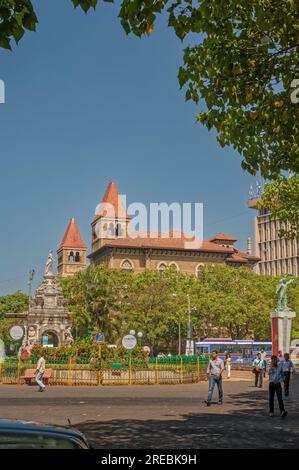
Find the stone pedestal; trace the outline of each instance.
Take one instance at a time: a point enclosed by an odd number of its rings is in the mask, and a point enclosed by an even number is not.
[[[296,317],[296,313],[290,310],[280,310],[270,314],[272,321],[272,346],[273,354],[277,355],[278,351],[282,351],[282,353],[289,353],[290,342],[291,336],[291,332],[292,318]]]
[[[55,339],[55,346],[71,345],[73,341],[71,330],[72,321],[67,308],[65,305],[62,291],[60,287],[56,282],[56,277],[52,274],[46,274],[41,285],[36,289],[35,298],[30,301],[30,306],[26,323],[26,332],[23,343],[23,347],[30,351],[35,344],[42,344],[42,338],[49,335]]]

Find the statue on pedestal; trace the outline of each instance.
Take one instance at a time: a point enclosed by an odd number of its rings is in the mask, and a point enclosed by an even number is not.
[[[53,274],[51,270],[54,263],[54,259],[52,250],[50,250],[48,254],[48,256],[45,268],[44,275],[45,276],[53,276]]]
[[[288,282],[286,278],[282,278],[277,286],[276,292],[278,295],[278,299],[277,310],[280,311],[290,311],[290,309],[287,305],[287,290],[289,285],[294,282],[294,279],[290,279]]]
[[[74,340],[71,332],[71,328],[72,327],[68,326],[65,331],[64,336],[65,345],[67,346],[71,346],[74,342]]]

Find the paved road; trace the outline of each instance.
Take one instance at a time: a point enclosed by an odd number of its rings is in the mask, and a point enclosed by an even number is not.
[[[221,406],[216,403],[208,408],[203,404],[207,391],[207,383],[190,385],[170,386],[59,387],[48,387],[44,393],[37,393],[37,387],[0,385],[0,418],[9,418],[31,420],[66,425],[68,419],[79,429],[84,432],[95,447],[102,448],[216,448],[299,448],[299,376],[292,384],[292,395],[285,404],[289,414],[285,419],[281,419],[276,408],[275,418],[268,417],[267,400],[267,384],[261,389],[254,388],[251,382],[234,380],[224,382],[225,403]]]

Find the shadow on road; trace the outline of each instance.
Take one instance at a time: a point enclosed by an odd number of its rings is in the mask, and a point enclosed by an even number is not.
[[[257,391],[254,395],[250,392],[236,394],[232,397],[228,395],[227,399],[233,404],[233,410],[228,413],[225,408],[216,404],[208,408],[201,405],[198,412],[181,416],[181,419],[164,419],[162,414],[160,420],[138,420],[130,419],[112,420],[107,422],[95,421],[87,421],[79,423],[76,427],[86,434],[92,444],[98,448],[160,448],[164,449],[171,448],[194,448],[198,449],[221,448],[299,448],[299,414],[295,403],[289,402],[286,406],[290,413],[287,418],[281,419],[276,409],[276,417],[270,418],[267,412],[267,397],[263,391]]]

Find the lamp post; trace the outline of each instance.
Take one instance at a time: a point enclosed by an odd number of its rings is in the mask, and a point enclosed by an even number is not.
[[[188,317],[187,328],[187,333],[186,350],[185,354],[188,355],[194,355],[194,344],[192,338],[192,331],[191,314],[196,310],[195,308],[191,309],[191,303],[190,294],[187,294],[188,302],[188,309],[187,313]]]
[[[139,344],[141,347],[142,343],[143,334],[140,330],[137,334],[137,339],[139,340]]]
[[[194,345],[192,339],[192,331],[191,314],[196,310],[195,308],[191,308],[191,303],[190,294],[187,294],[188,305],[187,316],[188,314],[187,329],[187,333],[186,350],[185,354],[188,355],[194,355]],[[178,325],[178,354],[180,357],[181,353],[181,322],[179,322]],[[173,298],[174,297],[178,297],[176,293],[172,293]]]
[[[35,270],[33,269],[29,271],[28,284],[28,311],[25,322],[24,321],[25,333],[25,339],[26,337],[25,346],[28,342],[28,334],[29,324],[30,304],[32,296],[32,284],[35,274]]]

